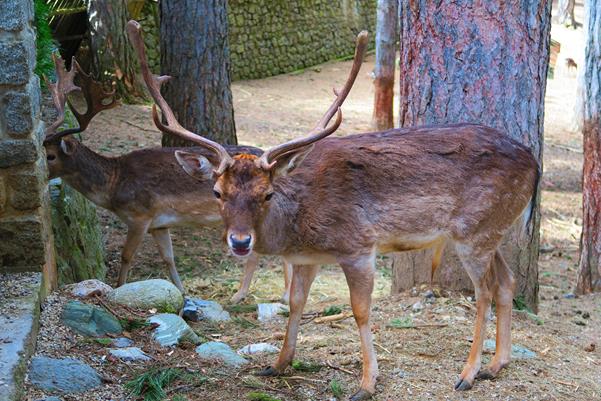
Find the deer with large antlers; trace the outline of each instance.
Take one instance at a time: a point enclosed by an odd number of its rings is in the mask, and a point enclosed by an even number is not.
[[[341,124],[341,107],[358,73],[367,42],[367,34],[360,33],[350,75],[331,106],[307,137],[291,141],[267,150],[260,156],[249,154],[230,156],[224,148],[182,127],[159,92],[160,85],[169,77],[154,77],[148,69],[138,23],[130,21],[127,29],[140,60],[144,79],[166,122],[161,121],[155,106],[153,110],[154,122],[160,130],[193,141],[215,154],[214,160],[188,151],[175,151],[176,158],[186,172],[200,179],[215,179],[214,192],[224,224],[227,244],[236,256],[252,253],[283,255],[293,266],[289,321],[283,346],[275,364],[261,371],[260,375],[277,375],[283,372],[293,359],[302,311],[319,264],[337,263],[342,267],[350,292],[352,310],[359,329],[363,367],[360,390],[352,396],[352,400],[367,399],[374,393],[378,369],[370,328],[370,313],[376,252],[404,251],[434,247],[440,249],[452,242],[475,287],[477,311],[473,341],[467,362],[455,386],[456,391],[472,388],[475,378],[492,378],[509,363],[511,347],[510,331],[514,278],[498,249],[502,237],[522,214],[529,221],[528,207],[537,186],[538,165],[528,148],[495,129],[475,124],[461,124],[411,128],[328,138]],[[489,366],[481,371],[481,356],[487,312],[493,298],[496,304],[497,322],[496,353]],[[335,123],[328,124],[336,114]]]
[[[115,213],[128,227],[127,237],[123,248],[118,281],[118,286],[125,283],[135,253],[145,233],[149,232],[157,244],[161,257],[169,268],[169,276],[181,292],[185,292],[176,268],[169,229],[178,226],[206,227],[219,225],[221,220],[218,210],[218,203],[213,196],[213,180],[198,180],[183,172],[173,155],[177,148],[154,148],[138,150],[115,158],[105,157],[93,151],[71,136],[84,131],[95,115],[116,105],[113,92],[105,92],[102,86],[83,71],[74,59],[71,71],[66,71],[62,59],[54,55],[57,83],[47,83],[58,114],[56,120],[46,128],[45,145],[50,178],[61,177],[71,186],[97,205]],[[239,290],[232,296],[231,301],[237,304],[247,296],[254,272],[258,265],[258,255],[249,253]],[[81,113],[69,102],[68,95],[72,92],[81,90],[87,105],[86,111]],[[242,146],[228,146],[223,149],[233,155],[242,153],[260,155],[261,149]],[[65,118],[65,110],[67,103],[78,122],[78,127],[60,130]],[[287,303],[290,285],[291,266],[286,263],[284,267],[285,291],[282,299]],[[215,155],[203,148],[185,148],[190,152],[216,161]],[[73,84],[76,76],[81,88]]]

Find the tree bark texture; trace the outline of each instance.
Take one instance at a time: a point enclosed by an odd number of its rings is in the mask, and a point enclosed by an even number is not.
[[[374,97],[373,124],[376,130],[386,130],[394,127],[393,110],[394,86],[394,81],[396,50],[396,45],[398,28],[398,0],[378,0],[377,11],[376,34],[376,60],[375,64]]]
[[[429,2],[402,0],[400,4],[400,126],[469,122],[479,123],[500,129],[515,139],[528,145],[540,163],[542,159],[544,101],[549,55],[551,16],[551,0],[536,2],[521,0],[511,2],[499,1],[480,2],[471,0],[459,2],[448,0]],[[536,192],[534,216],[525,234],[518,225],[508,234],[501,251],[514,272],[517,283],[516,294],[536,311],[538,298],[539,196]],[[394,264],[393,291],[397,292],[430,281],[430,265],[431,251],[396,256]],[[435,276],[435,281],[446,288],[464,290],[473,288],[470,280],[458,261],[452,245],[447,245],[442,264]]]
[[[558,0],[558,12],[557,17],[558,23],[563,24],[567,26],[576,27],[575,14],[574,16],[575,8],[575,0]]]
[[[126,33],[125,27],[128,20],[127,2],[123,0],[88,0],[87,5],[88,19],[90,32],[91,50],[93,60],[92,65],[92,74],[101,81],[115,81],[117,93],[123,98],[129,101],[138,98],[147,98],[146,88],[140,74],[139,64]]]
[[[576,291],[581,294],[597,291],[601,291],[601,139],[601,38],[598,33],[601,28],[601,1],[597,0],[585,1],[585,12],[584,31],[586,35],[584,72],[582,76],[583,98],[583,142],[584,154],[583,177],[583,226],[580,247],[581,251]]]
[[[230,84],[230,60],[229,55],[226,0],[162,0],[160,4],[160,20],[161,74],[174,77],[163,85],[163,95],[173,110],[179,122],[187,129],[223,144],[237,144]],[[192,143],[167,135],[163,135],[163,146],[184,146]]]

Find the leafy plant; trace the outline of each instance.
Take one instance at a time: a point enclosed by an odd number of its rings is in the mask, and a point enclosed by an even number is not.
[[[282,401],[279,399],[271,396],[265,393],[261,392],[251,392],[247,394],[247,398],[252,401]]]
[[[337,305],[332,305],[327,307],[326,307],[323,312],[323,315],[326,316],[336,315],[341,313],[343,308]]]
[[[119,319],[119,321],[124,329],[127,331],[131,331],[145,327],[146,327],[150,325],[145,319],[137,318],[122,318],[124,319]]]
[[[519,310],[523,310],[532,313],[531,309],[529,308],[525,299],[523,295],[519,295],[513,299],[513,303],[514,309]]]
[[[168,386],[183,375],[183,370],[176,368],[167,368],[165,369],[155,368],[141,374],[134,379],[125,384],[125,388],[130,391],[130,394],[135,397],[143,397],[144,401],[161,401],[167,396],[164,388]]]
[[[232,320],[235,323],[239,325],[243,328],[245,329],[249,329],[258,327],[260,326],[256,323],[247,319],[240,317],[233,317]]]
[[[35,73],[41,78],[43,75],[50,76],[54,74],[54,67],[51,56],[53,52],[57,49],[56,43],[53,38],[49,24],[49,8],[45,0],[34,0],[34,22],[36,30],[36,50],[37,52]]]
[[[317,372],[321,370],[322,366],[323,365],[313,363],[311,362],[306,362],[299,360],[293,360],[291,365],[295,370],[307,372]]]
[[[332,393],[336,399],[342,399],[344,393],[342,385],[338,380],[334,379],[332,379],[329,386]]]
[[[94,341],[101,345],[106,346],[110,345],[112,343],[112,339],[110,338],[94,338]]]
[[[412,328],[414,327],[413,320],[411,316],[404,316],[406,317],[398,318],[394,318],[390,320],[389,326],[393,328]]]
[[[257,311],[257,304],[245,304],[241,305],[230,305],[225,307],[226,310],[231,313],[251,313]]]

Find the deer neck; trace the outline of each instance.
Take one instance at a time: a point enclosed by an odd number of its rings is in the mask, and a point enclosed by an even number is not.
[[[80,144],[77,149],[76,153],[73,158],[73,165],[70,173],[66,174],[62,177],[67,183],[88,199],[97,205],[110,210],[111,202],[112,188],[118,176],[118,159],[103,156]]]

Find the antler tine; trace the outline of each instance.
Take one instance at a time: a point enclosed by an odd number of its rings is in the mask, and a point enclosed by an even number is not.
[[[221,175],[225,170],[233,161],[224,147],[217,143],[192,132],[180,125],[173,112],[160,92],[161,84],[172,78],[169,76],[155,76],[150,71],[145,53],[145,47],[140,32],[140,24],[134,20],[130,20],[127,25],[128,34],[139,60],[143,77],[150,94],[156,103],[153,107],[153,120],[158,129],[166,133],[174,135],[198,144],[216,153],[220,161],[219,167],[215,170],[215,174]],[[168,124],[166,125],[162,123],[156,108],[157,104]]]
[[[77,86],[73,82],[76,71],[72,67],[68,72],[65,68],[62,58],[53,53],[52,58],[55,65],[56,79],[57,79],[56,83],[52,83],[44,76],[45,81],[52,98],[54,105],[58,112],[56,120],[45,129],[45,142],[55,138],[57,129],[63,124],[65,117],[65,104],[67,101],[67,96],[70,92],[81,89]]]
[[[292,151],[292,150],[309,145],[317,141],[330,135],[337,130],[342,120],[341,106],[348,95],[354,83],[360,69],[367,46],[368,40],[368,33],[362,30],[357,37],[353,64],[348,77],[343,87],[340,91],[334,89],[334,93],[337,97],[332,104],[314,128],[310,132],[308,137],[292,140],[272,148],[263,153],[258,163],[262,169],[269,170],[274,166],[277,158]],[[328,128],[327,125],[336,113],[337,118],[334,124]]]

